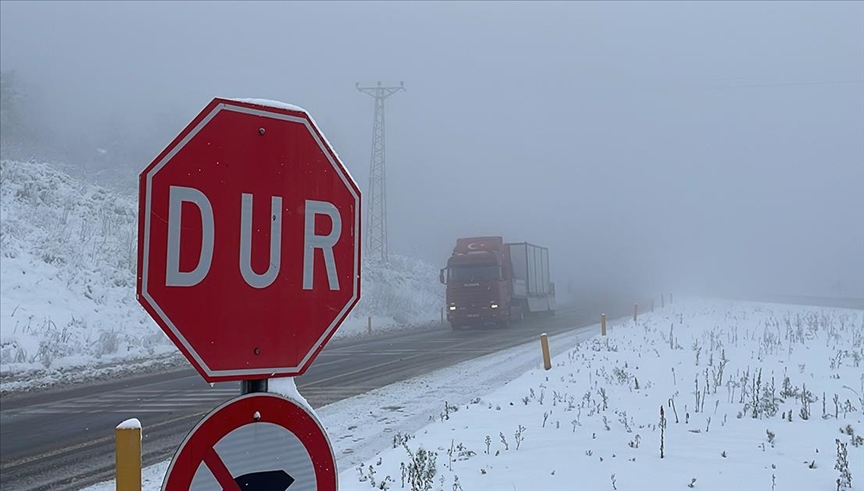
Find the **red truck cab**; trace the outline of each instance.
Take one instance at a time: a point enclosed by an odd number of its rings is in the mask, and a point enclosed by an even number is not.
[[[474,237],[458,239],[446,267],[441,270],[439,280],[446,285],[446,298],[447,318],[453,328],[457,329],[471,325],[477,325],[491,323],[509,325],[512,320],[521,321],[524,315],[524,304],[518,300],[514,301],[512,274],[512,266],[508,248],[501,237]]]

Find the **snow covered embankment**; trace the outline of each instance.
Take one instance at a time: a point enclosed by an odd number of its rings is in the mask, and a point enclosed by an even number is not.
[[[94,363],[105,364],[115,361],[164,355],[175,350],[137,304],[135,298],[135,277],[137,246],[137,200],[77,180],[45,164],[2,161],[0,167],[0,284],[0,365],[4,376],[21,373],[59,371]]]
[[[135,300],[135,279],[137,263],[137,198],[78,180],[47,164],[6,161],[0,161],[0,373],[3,377],[3,392],[83,377],[83,368],[90,376],[143,367],[149,363],[176,363],[178,351]],[[437,282],[437,269],[413,259],[395,256],[387,268],[365,267],[360,302],[335,337],[363,335],[368,316],[372,315],[375,332],[421,324],[439,319],[443,290]]]
[[[574,487],[611,490],[762,489],[771,490],[864,489],[864,438],[864,311],[726,302],[689,301],[614,327],[606,338],[596,337],[555,358],[552,371],[534,370],[499,389],[460,406],[440,400],[441,412],[427,426],[412,434],[393,434],[392,447],[354,469],[341,469],[340,486],[344,490],[383,489],[518,489],[568,490]]]

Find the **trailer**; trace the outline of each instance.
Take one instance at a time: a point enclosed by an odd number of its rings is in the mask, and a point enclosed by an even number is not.
[[[524,242],[504,244],[509,248],[509,255],[512,266],[513,298],[524,299],[528,312],[554,312],[557,307],[555,297],[554,284],[550,279],[549,256],[548,248]]]

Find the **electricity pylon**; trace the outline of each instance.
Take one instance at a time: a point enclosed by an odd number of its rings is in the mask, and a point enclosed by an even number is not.
[[[386,187],[385,152],[385,119],[384,100],[396,93],[405,89],[403,81],[398,87],[383,87],[380,81],[373,87],[361,87],[357,82],[356,87],[359,91],[371,96],[375,99],[372,146],[369,180],[369,187],[367,192],[368,200],[366,204],[367,218],[364,234],[366,238],[365,257],[387,263],[388,257]]]

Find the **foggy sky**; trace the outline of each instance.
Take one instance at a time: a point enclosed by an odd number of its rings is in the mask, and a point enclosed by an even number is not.
[[[268,98],[301,105],[312,113],[364,191],[367,187],[373,102],[353,85],[405,82],[407,89],[387,101],[387,164],[390,243],[392,251],[443,265],[457,237],[488,234],[548,246],[559,293],[600,288],[826,294],[838,280],[846,284],[846,295],[864,295],[864,2],[606,2],[282,3],[124,2],[1,2],[0,7],[0,64],[36,84],[53,132],[64,134],[96,130],[112,120],[146,134],[164,113],[180,119],[179,126],[166,129],[164,145],[215,96]],[[129,172],[138,173],[150,161],[142,161]]]

